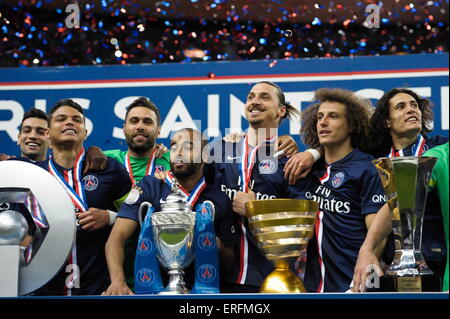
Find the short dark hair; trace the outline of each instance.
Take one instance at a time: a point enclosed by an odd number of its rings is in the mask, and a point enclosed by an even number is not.
[[[340,89],[333,89],[323,88],[316,91],[314,99],[318,102],[308,107],[302,114],[302,122],[300,134],[304,143],[312,148],[318,148],[320,144],[317,132],[317,115],[320,105],[326,101],[342,103],[345,107],[346,114],[345,114],[349,127],[352,128],[351,137],[351,145],[366,152],[370,143],[369,128],[370,115],[372,107],[370,101],[359,96],[350,90]]]
[[[75,109],[83,115],[83,122],[84,120],[84,113],[82,107],[76,102],[71,99],[62,99],[55,103],[55,104],[50,111],[48,115],[48,123],[50,124],[51,119],[54,112],[61,107],[66,106],[67,106],[71,107]]]
[[[416,101],[422,114],[422,123],[421,134],[425,134],[432,131],[433,113],[432,109],[433,105],[429,99],[423,98],[410,89],[404,88],[394,88],[384,94],[378,101],[374,112],[371,118],[370,124],[372,141],[370,152],[373,155],[377,157],[386,156],[389,152],[392,145],[392,141],[389,128],[386,122],[389,117],[389,104],[391,99],[396,95],[400,93],[404,93],[413,97]]]
[[[292,118],[292,116],[296,115],[300,115],[300,113],[295,107],[290,104],[286,102],[285,96],[281,88],[276,84],[270,81],[262,81],[257,83],[258,84],[267,84],[274,87],[277,91],[277,95],[280,102],[280,105],[286,107],[286,113],[284,117],[280,120],[280,124],[283,119],[288,118]]]
[[[160,112],[158,108],[152,101],[145,97],[139,97],[130,104],[127,108],[125,118],[125,122],[127,118],[129,113],[133,108],[138,107],[142,107],[147,108],[153,111],[154,111],[155,114],[157,118],[157,125],[160,126]]]
[[[200,139],[201,145],[201,149],[203,152],[203,149],[207,146],[208,142],[208,140],[203,138],[203,137],[202,133],[198,130],[193,128],[185,127],[187,128],[182,128],[176,131],[172,136],[172,137],[179,133],[184,131],[189,133],[192,137],[194,142],[195,138],[195,133]]]
[[[39,109],[33,108],[24,113],[19,129],[19,133],[22,129],[22,128],[24,121],[30,118],[36,118],[41,119],[47,122],[48,120],[48,118],[45,112]]]

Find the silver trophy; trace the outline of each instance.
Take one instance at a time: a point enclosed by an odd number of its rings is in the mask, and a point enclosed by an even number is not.
[[[170,277],[168,286],[162,294],[184,294],[189,292],[183,279],[184,272],[183,269],[187,267],[192,261],[194,257],[194,249],[193,240],[196,217],[196,213],[191,210],[183,194],[175,181],[172,192],[166,199],[166,201],[161,201],[161,212],[154,212],[151,217],[153,236],[155,242],[157,258],[162,265],[168,269],[168,273]]]
[[[19,245],[25,237],[27,233],[28,229],[28,224],[24,216],[18,212],[14,210],[7,210],[0,213],[0,245]]]
[[[27,295],[47,283],[63,266],[73,244],[76,232],[74,208],[70,198],[63,188],[49,172],[33,164],[21,161],[11,160],[0,162],[0,297],[14,297],[20,295]]]
[[[381,178],[390,209],[395,246],[395,253],[393,261],[386,271],[380,282],[382,290],[408,292],[431,291],[438,290],[439,282],[425,262],[421,249],[422,235],[422,227],[429,182],[433,168],[437,159],[433,157],[410,157],[381,158],[373,161]]]

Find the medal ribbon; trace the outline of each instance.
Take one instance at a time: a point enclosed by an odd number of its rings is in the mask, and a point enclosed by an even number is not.
[[[423,137],[420,133],[418,137],[411,149],[411,153],[415,152],[413,156],[419,157],[417,156],[421,156],[424,153],[424,149],[426,142],[424,137]],[[391,151],[388,156],[388,157],[392,158],[393,157],[400,157],[404,156],[404,154],[403,150],[396,151],[394,147],[394,146],[391,147]]]
[[[197,183],[194,187],[193,189],[190,193],[186,190],[180,185],[178,185],[179,188],[183,193],[186,197],[186,199],[191,208],[192,209],[193,209],[195,204],[203,190],[204,190],[206,186],[206,182],[203,176]],[[166,178],[166,182],[168,185],[172,187],[175,182],[175,178],[172,173],[173,172],[169,171]]]
[[[82,167],[85,156],[84,148],[82,148],[76,157],[73,169],[73,175],[68,172],[67,176],[68,176],[67,180],[60,174],[56,168],[53,157],[51,156],[48,163],[48,167],[49,171],[63,187],[71,199],[75,207],[81,212],[88,211],[88,206],[82,183]],[[74,271],[71,279],[66,285],[64,290],[67,295],[72,295],[72,290],[74,283],[78,280],[80,275],[78,271]],[[77,247],[76,238],[75,238],[69,258],[68,264],[77,264]],[[71,180],[74,186],[70,185]]]
[[[253,168],[255,164],[256,160],[257,153],[260,147],[264,145],[273,143],[277,138],[277,136],[272,137],[267,139],[263,142],[250,151],[248,140],[248,135],[246,135],[243,142],[242,147],[242,160],[239,168],[241,180],[241,192],[248,192],[251,177]],[[248,267],[248,246],[247,233],[245,225],[245,218],[241,217],[239,221],[239,225],[242,231],[240,243],[240,269],[238,277],[235,283],[241,284],[245,284]]]
[[[144,176],[150,175],[153,176],[154,172],[155,154],[156,148],[154,148],[147,163],[145,174]],[[136,181],[135,181],[131,164],[129,152],[127,152],[125,158],[125,162],[124,164],[129,174],[130,178],[132,182],[132,186],[136,186]]]
[[[79,153],[75,159],[75,162],[73,170],[74,174],[74,187],[70,186],[64,178],[57,170],[55,166],[53,157],[51,156],[49,160],[49,171],[57,180],[61,184],[68,194],[76,208],[80,211],[87,211],[88,207],[82,183],[81,172],[84,159],[85,156],[84,147]]]
[[[33,219],[36,225],[40,228],[48,228],[48,223],[44,215],[43,214],[41,209],[35,197],[31,195],[32,196],[28,196],[24,203],[24,204],[31,213]]]
[[[253,168],[255,164],[256,160],[257,153],[261,146],[268,144],[272,144],[277,138],[277,136],[272,137],[267,139],[263,142],[251,150],[248,143],[248,135],[246,135],[243,142],[242,147],[242,160],[240,165],[241,187],[241,192],[248,192],[249,188],[249,184],[251,177]]]

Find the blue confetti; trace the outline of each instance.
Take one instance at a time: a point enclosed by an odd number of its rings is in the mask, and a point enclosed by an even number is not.
[[[388,53],[416,53],[448,51],[448,20],[442,19],[448,12],[448,0],[422,1],[409,1],[384,8],[380,29],[360,28],[359,22],[370,14],[364,11],[370,2],[383,7],[383,1],[356,0],[350,8],[337,1],[316,3],[312,1],[294,5],[295,1],[277,0],[268,0],[266,6],[255,9],[252,5],[260,4],[256,0],[239,3],[225,0],[189,0],[192,10],[198,10],[199,28],[180,10],[179,2],[164,0],[155,1],[155,6],[145,5],[143,1],[133,0],[119,1],[115,0],[77,1],[82,7],[80,20],[83,24],[80,29],[72,29],[65,26],[66,13],[63,5],[55,6],[56,0],[37,0],[31,1],[19,0],[12,4],[2,8],[2,22],[0,34],[8,49],[1,55],[14,60],[17,66],[36,66],[32,58],[38,58],[40,66],[71,65],[78,59],[72,54],[74,48],[83,48],[93,64],[117,64],[125,60],[107,56],[115,46],[101,39],[121,38],[121,47],[128,63],[192,62],[199,60],[182,55],[187,48],[206,50],[204,61],[211,61],[259,59],[288,59],[308,57],[330,57],[346,55],[375,55]],[[322,20],[319,11],[335,18],[334,21]],[[375,31],[378,41],[360,41],[373,38]],[[5,17],[16,17],[3,24]],[[401,16],[406,14],[410,16],[405,22]],[[30,3],[34,3],[34,11],[30,10]],[[34,18],[29,12],[39,12]],[[337,25],[343,30],[336,30]]]
[[[321,25],[322,23],[320,19],[316,17],[315,17],[311,24],[314,25]]]

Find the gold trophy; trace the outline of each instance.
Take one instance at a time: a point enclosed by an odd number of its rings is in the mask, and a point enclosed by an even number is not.
[[[317,202],[309,200],[287,199],[272,199],[270,200],[257,200],[246,203],[246,209],[249,222],[250,228],[260,248],[264,253],[266,258],[274,263],[275,269],[264,281],[259,292],[268,293],[296,293],[307,292],[300,278],[289,270],[289,266],[306,250],[307,245],[313,234],[316,215],[320,205]]]

